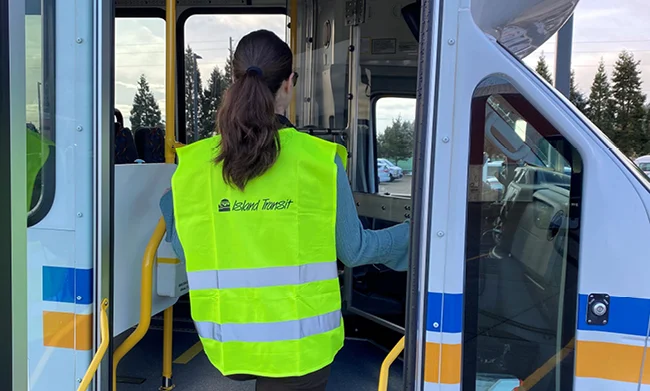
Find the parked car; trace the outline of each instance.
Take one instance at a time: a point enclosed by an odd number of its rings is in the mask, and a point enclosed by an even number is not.
[[[393,180],[390,174],[390,169],[387,165],[382,163],[378,163],[377,166],[377,170],[379,178],[379,183],[386,182],[390,182]]]
[[[646,156],[644,156],[637,158],[634,162],[646,175],[650,176],[650,155]]]
[[[394,164],[388,160],[383,158],[378,158],[377,160],[377,164],[383,164],[387,166],[389,170],[389,174],[391,178],[391,180],[400,179],[404,176],[403,171],[403,169]]]

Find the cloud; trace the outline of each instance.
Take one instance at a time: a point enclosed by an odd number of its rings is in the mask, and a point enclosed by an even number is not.
[[[634,53],[636,59],[641,61],[643,88],[650,95],[650,31],[647,27],[650,16],[650,9],[644,0],[626,0],[614,3],[609,0],[582,0],[576,9],[574,26],[572,66],[576,73],[576,83],[583,92],[588,93],[600,58],[604,60],[610,73],[620,51],[626,49]],[[149,18],[119,18],[116,22],[116,105],[126,113],[130,110],[137,82],[141,74],[145,75],[164,115],[165,83],[165,23],[163,19]],[[192,15],[183,26],[186,45],[190,45],[202,58],[197,61],[204,84],[215,66],[224,69],[231,37],[235,48],[239,39],[251,31],[262,28],[271,30],[286,40],[287,17],[283,15]],[[379,106],[382,112],[378,114],[378,129],[382,130],[391,123],[391,119],[400,115],[405,119],[414,119],[414,101],[391,100],[390,104]],[[543,51],[553,73],[557,37],[553,37],[523,61],[533,68],[539,56]]]

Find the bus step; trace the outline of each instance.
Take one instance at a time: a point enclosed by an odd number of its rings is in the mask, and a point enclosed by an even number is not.
[[[121,376],[117,376],[117,383],[128,384],[133,384],[138,385],[143,383],[147,380],[144,378],[135,377]]]

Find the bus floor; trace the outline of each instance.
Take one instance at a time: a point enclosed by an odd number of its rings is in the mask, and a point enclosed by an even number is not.
[[[210,363],[198,343],[198,336],[189,330],[174,330],[173,341],[173,382],[176,386],[175,390],[207,391],[254,391],[254,382],[239,382],[230,380],[222,376]],[[345,346],[338,354],[332,366],[332,370],[327,389],[329,391],[343,391],[347,390],[364,391],[377,391],[380,367],[388,351],[368,341],[359,339],[346,339]],[[118,368],[118,391],[157,390],[161,383],[162,357],[162,329],[150,329],[145,336],[122,360]],[[397,360],[391,367],[389,390],[394,391],[400,390],[402,386],[402,360]],[[117,338],[116,345],[121,342],[122,338]]]

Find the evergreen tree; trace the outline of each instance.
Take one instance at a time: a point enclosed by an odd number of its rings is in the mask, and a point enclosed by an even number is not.
[[[586,114],[592,122],[612,140],[614,129],[614,101],[611,95],[611,88],[602,58],[599,63],[598,69],[591,86],[587,110]]]
[[[535,71],[544,79],[551,84],[553,84],[553,80],[547,63],[545,58],[544,53],[542,53],[539,58],[536,66]]]
[[[613,141],[625,154],[632,155],[642,152],[648,140],[647,132],[645,126],[645,96],[642,92],[639,66],[640,62],[635,60],[633,54],[623,50],[616,61],[612,77],[612,91],[615,101],[615,131]]]
[[[575,72],[576,71],[572,70],[570,80],[570,94],[569,99],[576,108],[578,108],[581,112],[586,113],[587,101],[584,95],[577,87],[575,80]]]
[[[188,143],[199,138],[194,137],[196,132],[201,133],[201,103],[203,100],[203,91],[200,71],[197,66],[197,61],[194,53],[189,45],[186,49],[184,61],[185,63],[185,105],[186,121],[185,126]],[[195,129],[195,108],[197,120],[198,129]],[[195,87],[195,79],[196,81],[196,90]]]
[[[136,130],[141,127],[155,127],[161,120],[161,110],[151,90],[144,74],[142,74],[138,82],[138,88],[133,100],[133,105],[130,114],[130,119],[132,130]]]
[[[212,72],[211,72],[207,87],[204,91],[201,109],[201,131],[199,135],[200,139],[212,136],[214,131],[216,130],[216,120],[217,110],[221,103],[221,99],[225,90],[228,87],[224,76],[216,65]]]
[[[228,57],[227,57],[225,66],[224,71],[224,78],[227,86],[231,86],[233,79],[233,68],[232,59],[234,55],[234,54],[231,48],[229,48]]]
[[[379,135],[377,139],[378,145],[378,152],[379,156],[391,160],[395,163],[409,159],[413,156],[414,136],[414,125],[412,122],[403,120],[399,117],[393,120],[391,126],[387,127],[383,133]]]

